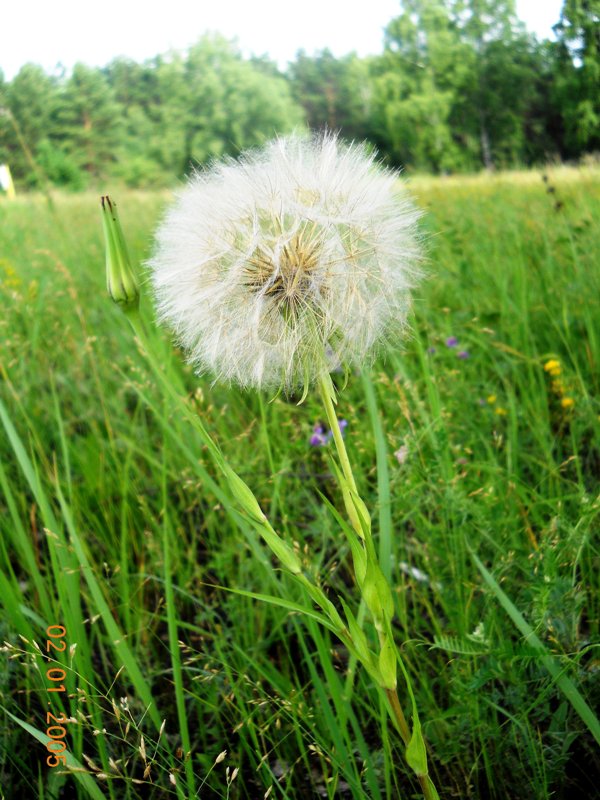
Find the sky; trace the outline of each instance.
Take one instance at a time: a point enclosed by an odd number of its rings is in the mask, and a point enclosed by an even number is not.
[[[24,63],[35,62],[51,73],[59,62],[69,69],[78,61],[100,67],[119,55],[139,61],[173,49],[182,50],[195,42],[206,31],[217,31],[229,38],[236,38],[244,54],[270,55],[283,69],[301,47],[309,53],[327,47],[338,57],[354,50],[361,56],[381,52],[384,26],[400,12],[399,0],[299,0],[292,2],[281,0],[165,0],[154,3],[146,0],[39,0],[7,0],[4,8],[0,38],[0,68],[9,81]],[[551,26],[558,21],[563,0],[517,0],[517,13],[529,30],[541,37],[552,37]]]

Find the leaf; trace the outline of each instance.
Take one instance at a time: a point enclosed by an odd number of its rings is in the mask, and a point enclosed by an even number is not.
[[[353,613],[341,596],[339,599],[345,614],[350,634],[355,650],[362,663],[371,666],[374,664],[374,654],[370,649],[366,635],[358,623]]]
[[[321,498],[332,514],[346,536],[352,555],[355,575],[358,585],[361,586],[365,576],[366,570],[366,554],[363,546],[358,536],[354,530],[343,518],[326,496],[322,492],[318,492]]]
[[[283,598],[249,591],[212,584],[210,584],[211,588],[217,588],[221,590],[250,598],[284,608],[309,617],[315,620],[334,633],[339,634],[339,629],[333,625],[327,617],[308,607]]]
[[[413,711],[413,726],[411,738],[406,750],[406,758],[409,765],[417,775],[424,776],[428,774],[427,763],[427,755],[419,718]]]
[[[412,712],[412,735],[406,750],[406,757],[409,764],[419,776],[428,776],[427,753],[423,738],[416,700],[413,690],[411,681],[407,670],[396,648],[397,660],[404,677],[411,702]],[[390,623],[386,619],[386,629],[387,635],[391,638],[393,634]],[[434,786],[430,781],[430,787]],[[436,797],[437,793],[432,796]]]
[[[434,644],[430,645],[430,649],[441,649],[453,653],[464,655],[471,655],[475,656],[489,654],[489,649],[482,643],[479,645],[465,639],[460,639],[456,637],[436,636],[434,639]]]
[[[525,638],[526,642],[538,650],[538,658],[551,675],[555,682],[592,734],[597,743],[600,744],[600,724],[599,720],[569,677],[564,674],[564,670],[556,658],[552,656],[532,628],[502,589],[474,552],[470,550],[471,556],[485,581],[515,625]]]
[[[76,770],[72,773],[93,800],[105,800],[105,796],[100,789],[92,776],[88,774],[85,767],[67,750],[63,752],[66,757],[66,766],[71,769]],[[6,714],[9,717],[43,745],[45,746],[48,742],[55,741],[42,732],[15,716],[3,706],[0,706]]]
[[[70,509],[66,502],[58,483],[56,489],[71,543],[93,599],[95,607],[102,620],[113,648],[119,659],[126,669],[127,673],[156,728],[160,729],[162,721],[153,699],[150,687],[127,641],[126,637],[115,620],[111,609],[106,599],[102,588],[95,575],[95,571],[87,556],[85,549],[77,531]]]

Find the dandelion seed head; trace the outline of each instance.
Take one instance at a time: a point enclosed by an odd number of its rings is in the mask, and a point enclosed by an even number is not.
[[[194,174],[159,227],[153,256],[148,264],[160,320],[171,328],[198,373],[210,372],[216,379],[247,386],[293,390],[313,382],[323,370],[335,371],[341,364],[363,368],[374,356],[379,346],[397,341],[405,331],[411,289],[418,278],[421,247],[415,224],[420,214],[401,186],[397,173],[378,164],[362,145],[344,145],[332,134],[309,137],[293,136],[277,139],[260,150],[217,163],[205,171]]]

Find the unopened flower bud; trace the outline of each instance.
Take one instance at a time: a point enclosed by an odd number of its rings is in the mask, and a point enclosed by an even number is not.
[[[366,604],[377,623],[382,623],[384,612],[388,620],[394,616],[394,603],[389,585],[378,564],[371,559],[367,558],[367,565],[365,577],[361,586],[361,591]]]
[[[138,307],[139,302],[139,286],[137,278],[131,266],[122,230],[118,217],[115,203],[107,196],[102,196],[101,201],[103,226],[105,238],[107,290],[112,299],[125,310]]]
[[[378,664],[382,680],[382,687],[388,689],[394,690],[397,684],[396,673],[396,649],[390,636],[386,635],[382,643],[381,650],[379,655]]]

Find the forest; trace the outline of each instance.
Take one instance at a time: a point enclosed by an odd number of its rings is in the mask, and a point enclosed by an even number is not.
[[[514,0],[403,0],[399,14],[386,25],[380,54],[363,58],[352,53],[337,58],[328,50],[310,54],[300,50],[284,72],[267,56],[244,57],[240,45],[217,34],[205,34],[188,51],[164,53],[141,63],[119,57],[102,68],[83,65],[49,74],[35,64],[25,64],[10,82],[0,75],[0,163],[9,164],[18,189],[60,186],[76,190],[111,180],[136,188],[170,186],[193,168],[260,144],[277,134],[304,127],[337,130],[345,139],[370,141],[387,164],[417,173],[446,174],[592,160],[600,149],[600,0],[566,0],[554,29],[556,40],[539,40],[528,32],[515,14]]]

